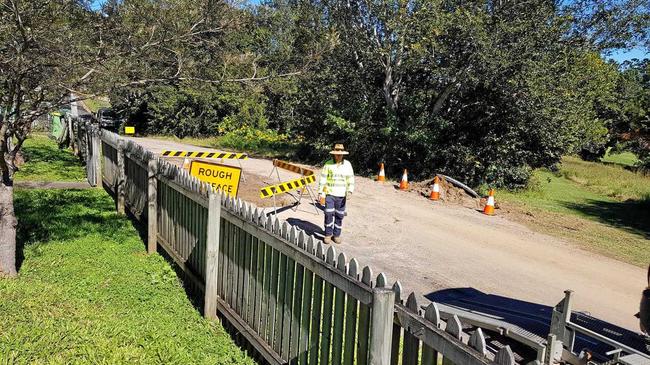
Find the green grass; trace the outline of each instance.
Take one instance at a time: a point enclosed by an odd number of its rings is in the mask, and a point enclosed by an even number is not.
[[[100,108],[109,108],[111,105],[109,101],[102,98],[90,98],[92,99],[87,99],[82,102],[86,105],[86,106],[93,114],[97,112]]]
[[[647,248],[650,237],[650,178],[630,172],[619,166],[607,165],[600,163],[587,162],[571,157],[565,157],[558,174],[543,170],[536,171],[533,178],[534,188],[518,192],[503,192],[499,194],[502,201],[526,212],[536,219],[523,218],[526,223],[545,232],[558,236],[571,238],[582,246],[618,259],[641,266],[647,265],[650,260],[650,252]]]
[[[160,255],[147,255],[136,231],[128,220],[114,213],[114,202],[101,190],[24,190],[16,192],[15,206],[19,222],[18,232],[20,269],[18,279],[0,279],[0,364],[82,364],[91,363],[114,364],[253,364],[231,340],[218,323],[204,320],[188,298],[173,269]]]
[[[568,179],[589,191],[602,195],[613,198],[619,201],[632,200],[650,200],[650,177],[635,173],[627,170],[620,166],[612,165],[607,165],[600,163],[586,162],[574,157],[565,157],[562,162],[561,173]]]
[[[200,147],[220,149],[225,151],[244,152],[256,157],[269,158],[291,158],[296,152],[298,148],[297,144],[284,141],[270,142],[263,139],[256,139],[253,135],[246,138],[240,138],[234,135],[230,135],[198,138],[192,137],[179,138],[172,136],[157,135],[150,138],[154,138],[168,140],[192,145]]]
[[[78,158],[73,155],[71,151],[59,149],[55,141],[52,140],[43,134],[33,134],[24,143],[22,150],[25,161],[24,165],[20,166],[18,171],[15,176],[16,181],[81,181],[85,180],[85,171]]]
[[[630,152],[615,153],[611,153],[608,151],[606,155],[601,159],[604,163],[617,164],[623,166],[633,166],[639,162],[638,157],[634,153]]]

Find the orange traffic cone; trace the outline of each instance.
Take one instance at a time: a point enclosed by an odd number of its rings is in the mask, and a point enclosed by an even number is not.
[[[435,176],[433,186],[433,188],[430,194],[430,200],[439,200],[440,196],[440,193],[439,180],[438,176]]]
[[[319,196],[319,204],[324,207],[326,206],[326,201],[327,187],[324,187],[322,195]]]
[[[377,177],[377,181],[380,182],[384,182],[385,180],[385,176],[384,165],[382,162],[380,165],[380,169],[379,173]]]
[[[489,215],[494,215],[495,203],[494,193],[494,189],[490,189],[488,199],[483,211],[484,214]]]
[[[399,186],[400,190],[408,190],[409,186],[407,173],[407,169],[404,169],[404,172]]]
[[[185,157],[182,168],[189,171],[190,170],[190,166],[191,162],[190,159],[186,158]]]

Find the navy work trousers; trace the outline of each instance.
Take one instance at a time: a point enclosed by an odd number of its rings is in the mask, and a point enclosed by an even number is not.
[[[338,237],[341,235],[342,225],[342,221],[345,215],[346,201],[346,197],[340,197],[329,195],[326,196],[325,213],[325,236],[331,236]]]

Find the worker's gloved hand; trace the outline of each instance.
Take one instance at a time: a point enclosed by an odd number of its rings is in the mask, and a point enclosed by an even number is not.
[[[350,192],[349,191],[346,195],[346,200],[350,200],[352,196],[352,193]]]

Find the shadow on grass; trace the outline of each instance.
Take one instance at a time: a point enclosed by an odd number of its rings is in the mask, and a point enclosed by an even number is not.
[[[641,235],[646,238],[650,238],[650,199],[644,199],[642,200],[630,200],[622,202],[610,202],[595,200],[588,200],[584,203],[563,203],[564,206],[568,208],[594,218],[603,223],[618,228],[623,229],[632,233]]]
[[[17,264],[19,271],[25,257],[24,253],[29,247],[54,242],[63,242],[94,235],[101,237],[98,242],[111,240],[119,243],[140,238],[144,246],[146,242],[146,224],[139,222],[139,218],[127,212],[127,218],[116,213],[114,200],[103,190],[16,190],[14,202],[19,224],[17,232]],[[181,279],[187,296],[197,311],[202,313],[203,305],[203,292],[187,278],[184,271],[179,267],[165,250],[159,244],[158,251],[171,265]],[[248,351],[251,357],[260,358],[256,351],[235,328],[224,320],[223,324],[227,332],[235,342]],[[188,229],[192,227],[190,221],[181,219],[179,224],[187,224],[183,227]],[[194,248],[189,255],[197,254]],[[30,251],[30,255],[37,254]]]
[[[73,154],[66,150],[58,149],[55,144],[44,144],[39,142],[37,145],[29,145],[25,147],[23,153],[25,160],[25,164],[21,166],[17,176],[21,178],[30,179],[37,179],[44,176],[50,178],[54,175],[60,180],[78,180],[84,178],[84,170],[78,159]]]
[[[18,219],[17,236],[17,265],[19,270],[24,258],[24,247],[31,245],[45,243],[52,241],[60,241],[71,240],[94,234],[119,242],[128,238],[134,234],[130,229],[131,223],[115,213],[114,201],[102,190],[21,190],[16,192],[14,201],[16,214]]]
[[[66,150],[57,148],[58,147],[54,143],[50,146],[41,144],[37,145],[30,145],[26,146],[23,152],[25,158],[25,162],[33,163],[34,162],[48,162],[61,161],[76,165],[79,164],[78,160],[73,154]]]

